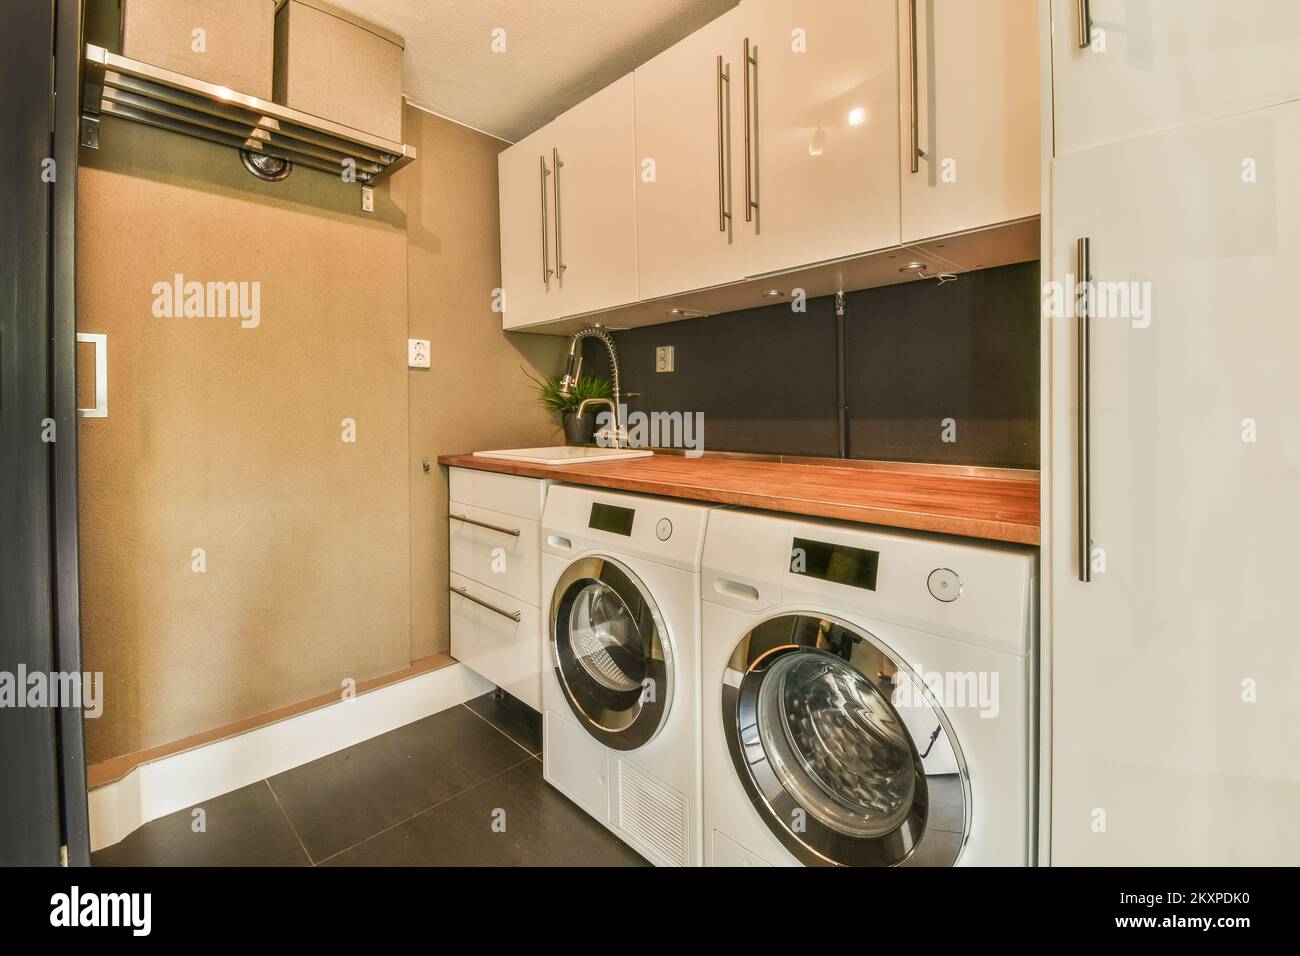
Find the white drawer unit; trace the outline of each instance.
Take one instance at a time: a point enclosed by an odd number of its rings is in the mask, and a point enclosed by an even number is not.
[[[541,622],[538,608],[452,571],[450,579],[451,652],[456,659],[534,709],[541,711]]]
[[[449,497],[453,505],[461,503],[540,522],[545,498],[547,481],[536,479],[454,467],[449,470],[450,493]]]
[[[536,710],[541,710],[542,624],[540,606],[540,523],[548,481],[469,469],[449,469],[450,652],[454,658]]]
[[[449,505],[450,570],[534,605],[539,604],[540,582],[539,522],[454,501]]]

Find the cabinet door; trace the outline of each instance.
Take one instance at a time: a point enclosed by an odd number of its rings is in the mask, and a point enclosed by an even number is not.
[[[1210,0],[1086,0],[1051,0],[1055,118],[1055,151],[1059,154],[1300,97],[1300,4],[1292,0],[1251,0],[1247,4]],[[1080,9],[1090,11],[1093,42],[1087,49],[1079,48]]]
[[[555,120],[555,263],[561,291],[561,313],[567,317],[627,304],[637,300],[634,91],[633,76],[629,74],[568,111]]]
[[[504,294],[503,326],[508,330],[554,319],[560,315],[560,288],[555,274],[552,129],[549,125],[498,154],[502,279]]]
[[[1040,206],[1039,34],[1038,0],[898,0],[900,51],[902,199],[902,241],[911,242],[1039,214]],[[915,91],[912,87],[913,56],[915,60]],[[913,116],[916,121],[916,142],[912,137]]]
[[[1079,582],[1077,321],[1052,317],[1052,610],[1052,863],[1057,864],[1283,864],[1300,859],[1300,694],[1300,648],[1295,622],[1296,541],[1300,540],[1300,417],[1297,413],[1296,355],[1300,354],[1300,326],[1289,306],[1300,259],[1300,106],[1290,103],[1061,157],[1054,162],[1051,279],[1069,285],[1078,271],[1075,240],[1088,236],[1095,284],[1091,325],[1089,380],[1092,582]]]
[[[740,86],[748,85],[748,140],[737,215],[744,223],[745,274],[755,276],[896,245],[900,242],[898,152],[897,8],[895,0],[743,0],[740,13],[750,64],[741,55]]]
[[[640,295],[647,299],[734,282],[743,279],[742,232],[736,221],[740,183],[743,58],[739,9],[732,9],[635,71],[637,174],[637,222]]]

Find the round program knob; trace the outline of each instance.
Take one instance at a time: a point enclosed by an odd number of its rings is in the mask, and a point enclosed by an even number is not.
[[[947,603],[954,601],[960,596],[962,589],[962,584],[958,575],[952,570],[945,568],[932,570],[928,578],[928,588],[933,597],[940,601]]]

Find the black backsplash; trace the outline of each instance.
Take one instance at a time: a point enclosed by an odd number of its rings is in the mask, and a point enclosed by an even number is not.
[[[848,454],[851,458],[1030,468],[1039,466],[1039,265],[1036,261],[963,274],[955,283],[922,281],[846,294],[846,394],[849,416]],[[624,389],[641,393],[627,402],[631,410],[702,412],[705,450],[837,456],[836,333],[833,296],[809,301],[803,314],[783,304],[614,333],[623,367]],[[584,343],[584,370],[594,374],[609,373],[603,346],[591,340]],[[675,372],[655,373],[655,348],[675,346]]]

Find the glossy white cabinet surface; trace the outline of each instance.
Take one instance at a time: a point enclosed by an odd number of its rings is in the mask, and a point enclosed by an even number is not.
[[[742,94],[747,72],[750,85],[750,136],[748,177],[742,167],[735,215],[744,232],[745,273],[751,277],[883,248],[899,244],[898,112],[899,102],[896,0],[855,0],[851,2],[800,2],[793,0],[744,0],[740,8],[743,32],[757,64],[736,71]],[[751,221],[746,221],[746,197],[758,204]]]
[[[1054,98],[1056,103],[1055,150],[1057,155],[1158,130],[1165,129],[1300,97],[1300,3],[1290,0],[1090,0],[1093,43],[1087,50],[1078,47],[1080,0],[1052,0]]]
[[[551,169],[553,132],[548,125],[498,154],[502,286],[504,296],[503,327],[510,329],[552,320],[560,316],[560,286],[555,274],[553,175]]]
[[[560,286],[561,315],[576,315],[624,305],[637,300],[634,80],[630,73],[558,117],[552,125],[559,166],[554,172],[555,218],[555,263]]]
[[[647,299],[739,281],[744,277],[740,196],[743,186],[742,104],[743,58],[739,9],[733,9],[635,70],[635,105],[637,168],[637,224],[640,295]],[[727,80],[719,85],[720,61]]]
[[[901,121],[902,241],[911,242],[1040,214],[1040,128],[1038,0],[898,0]],[[913,173],[912,110],[917,118],[916,148],[920,151]],[[911,86],[913,48],[916,66],[915,106]]]
[[[1051,317],[1052,495],[1052,864],[1293,864],[1300,856],[1300,649],[1295,602],[1300,513],[1300,415],[1297,410],[1300,327],[1292,304],[1300,260],[1300,118],[1299,103],[1249,112],[1061,157],[1053,163],[1052,278],[1076,274],[1076,239],[1089,237],[1094,283],[1130,283],[1149,308],[1128,308],[1128,317],[1091,319],[1092,563],[1105,562],[1088,584],[1077,578],[1076,320]],[[1100,303],[1121,302],[1113,287],[1093,296]]]
[[[542,710],[541,683],[542,626],[539,608],[453,572],[450,576],[450,649],[453,656],[467,667],[491,681],[533,709]]]

